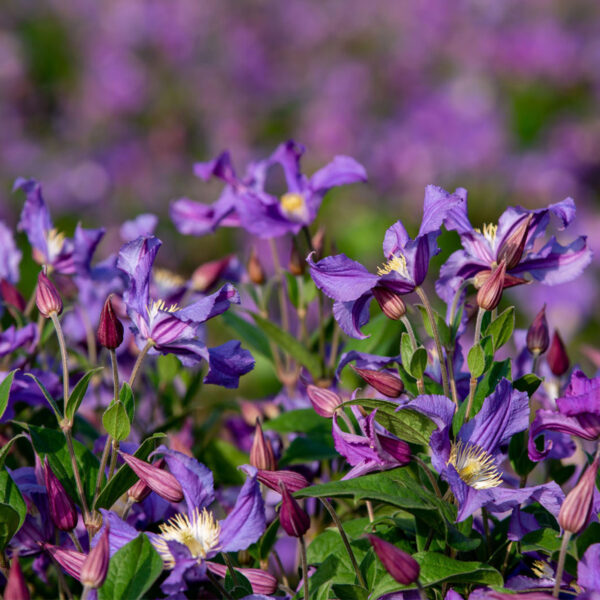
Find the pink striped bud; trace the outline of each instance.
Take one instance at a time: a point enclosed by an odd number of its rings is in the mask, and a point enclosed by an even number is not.
[[[17,554],[12,559],[5,589],[3,595],[4,600],[29,600],[30,596],[23,573],[22,573]]]
[[[368,534],[368,538],[376,554],[386,570],[397,582],[403,585],[408,585],[417,581],[420,573],[420,566],[411,556],[394,545],[374,535]]]
[[[250,568],[237,568],[236,566],[235,570],[240,572],[250,583],[255,594],[271,595],[275,592],[278,586],[277,579],[269,573],[260,569]],[[220,577],[224,578],[228,570],[228,566],[208,561],[206,563],[208,570]]]
[[[247,265],[247,269],[248,275],[252,283],[259,285],[263,284],[265,280],[265,275],[264,270],[258,258],[255,248],[252,248],[249,259]]]
[[[291,273],[296,276],[300,276],[304,274],[306,266],[306,263],[304,258],[300,256],[300,253],[295,242],[293,240],[291,251],[289,263],[288,268]]]
[[[321,416],[327,418],[332,418],[334,413],[342,403],[342,401],[338,394],[332,390],[309,384],[307,387],[307,395],[315,411]]]
[[[60,482],[51,469],[47,456],[45,456],[43,471],[45,484],[47,491],[50,515],[53,522],[58,529],[66,532],[71,531],[76,527],[78,518],[76,509],[72,500],[68,495]]]
[[[282,502],[279,515],[281,525],[288,535],[299,538],[304,535],[310,526],[310,517],[300,506],[296,500],[285,485],[286,484],[280,483],[280,492],[282,495]]]
[[[547,356],[547,362],[552,372],[555,376],[560,377],[568,371],[570,363],[565,346],[557,330],[555,330]]]
[[[204,292],[211,288],[221,277],[227,269],[233,257],[229,256],[221,259],[205,263],[199,266],[193,273],[191,279],[192,286],[195,291]]]
[[[152,492],[151,488],[147,486],[145,482],[140,478],[135,484],[130,487],[127,493],[128,497],[134,502],[138,503],[143,501]],[[162,469],[166,463],[164,459],[162,458],[152,464],[156,467]]]
[[[12,306],[23,313],[26,307],[26,303],[22,295],[14,285],[5,279],[0,279],[0,293],[6,306]]]
[[[280,491],[279,485],[282,483],[293,493],[310,485],[307,479],[299,473],[294,471],[284,470],[268,471],[259,469],[257,475],[257,479],[266,486],[275,491]]]
[[[43,271],[41,271],[38,276],[38,283],[36,291],[36,304],[40,313],[48,319],[53,312],[60,316],[63,309],[63,305],[62,300],[58,291],[54,285]]]
[[[596,458],[581,477],[578,483],[569,493],[566,497],[559,511],[558,520],[560,526],[566,531],[576,534],[580,532],[586,525],[590,517],[593,508],[594,492],[596,488],[595,483],[600,459]]]
[[[385,371],[378,371],[369,369],[365,369],[352,366],[353,370],[366,382],[380,393],[391,398],[397,398],[403,393],[404,389],[403,381],[397,376]]]
[[[111,295],[106,300],[101,313],[100,320],[97,332],[97,340],[100,345],[108,349],[115,349],[120,346],[123,341],[124,333],[123,325],[116,315],[111,302]]]
[[[95,547],[91,549],[83,564],[81,569],[80,580],[83,585],[92,588],[98,588],[102,586],[107,574],[110,560],[109,535],[109,528],[108,523],[105,523],[104,530],[99,539]]]
[[[402,465],[409,464],[411,459],[411,452],[410,447],[404,440],[396,439],[386,436],[378,435],[377,438],[383,450],[389,454]]]
[[[504,287],[504,280],[506,272],[506,264],[503,260],[499,266],[494,269],[479,289],[477,295],[477,303],[480,308],[487,310],[492,310],[497,307],[501,300]]]
[[[545,314],[546,305],[544,305],[533,321],[527,332],[526,342],[529,352],[535,356],[538,356],[542,354],[548,349],[549,343],[549,336],[548,325]]]
[[[400,294],[382,286],[377,286],[373,288],[373,294],[383,313],[391,320],[400,320],[406,313],[406,306]]]
[[[144,461],[125,453],[121,452],[119,453],[125,462],[146,485],[164,499],[170,502],[180,502],[183,498],[183,491],[181,485],[172,474]]]
[[[84,563],[87,557],[84,553],[48,544],[44,544],[43,547],[65,571],[69,575],[79,580],[80,580],[81,571]]]
[[[498,252],[497,258],[498,262],[505,261],[507,270],[511,270],[517,266],[521,260],[524,250],[528,235],[529,226],[533,217],[532,212],[524,218],[510,235],[504,241]]]
[[[250,464],[258,469],[273,471],[277,469],[277,464],[271,442],[265,438],[259,419],[257,419],[255,432],[250,454]]]

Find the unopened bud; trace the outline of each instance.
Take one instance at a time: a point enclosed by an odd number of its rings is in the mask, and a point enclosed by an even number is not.
[[[44,543],[42,546],[44,550],[48,552],[57,563],[71,576],[77,579],[80,579],[83,565],[87,557],[84,553]]]
[[[549,336],[548,325],[545,314],[545,304],[533,321],[527,332],[526,342],[529,352],[535,356],[538,356],[542,354],[548,349],[549,343]]]
[[[56,476],[51,469],[47,456],[45,456],[43,471],[44,473],[44,479],[47,492],[49,509],[50,515],[53,522],[58,529],[68,532],[73,530],[77,524],[77,512],[73,502]]]
[[[199,266],[193,273],[191,277],[191,282],[192,286],[195,291],[204,292],[210,289],[222,276],[228,267],[231,261],[231,256],[221,259],[205,263]]]
[[[398,293],[381,286],[377,286],[373,288],[373,294],[382,311],[389,319],[398,320],[402,318],[406,313],[406,306],[402,298]]]
[[[522,257],[527,239],[530,224],[533,217],[532,212],[527,217],[523,218],[511,234],[505,240],[498,252],[497,258],[498,262],[505,261],[507,271],[515,268],[519,263]]]
[[[250,453],[250,464],[258,469],[270,471],[274,471],[277,466],[274,452],[270,440],[265,438],[259,419],[257,419],[254,437]]]
[[[500,265],[493,270],[490,275],[480,288],[477,294],[477,303],[480,308],[490,311],[496,308],[500,302],[504,286],[504,281],[506,270],[506,265],[504,261],[500,263]]]
[[[260,569],[252,568],[240,568],[236,567],[235,570],[240,572],[249,582],[252,588],[254,594],[270,595],[274,593],[278,586],[277,579],[269,573]],[[228,570],[228,566],[208,561],[206,563],[208,570],[220,577],[226,577]]]
[[[183,491],[181,485],[172,474],[142,460],[134,456],[121,452],[119,453],[125,462],[146,485],[164,499],[170,502],[180,502],[183,498]]]
[[[53,312],[60,316],[63,309],[63,304],[59,293],[54,285],[43,271],[41,271],[38,276],[38,283],[36,291],[36,304],[40,313],[48,319]]]
[[[280,491],[279,487],[281,483],[285,484],[286,488],[292,493],[309,486],[309,481],[302,475],[294,471],[285,470],[269,471],[259,469],[257,473],[257,479],[266,486],[275,491]]]
[[[307,395],[315,411],[321,416],[327,418],[332,418],[334,413],[342,403],[342,401],[338,394],[332,390],[323,388],[311,384],[307,386]]]
[[[396,460],[398,461],[399,465],[405,465],[410,463],[411,459],[411,452],[409,444],[402,440],[382,435],[378,435],[377,438],[383,450],[392,456]]]
[[[566,531],[576,534],[580,532],[586,525],[591,515],[593,506],[596,476],[598,470],[599,460],[597,457],[582,476],[577,484],[569,493],[564,500],[559,512],[558,519],[559,525]]]
[[[300,255],[300,253],[295,242],[292,242],[292,246],[290,258],[288,268],[291,274],[296,276],[300,276],[304,274],[305,270],[305,261]]]
[[[139,503],[143,501],[153,490],[141,479],[137,479],[139,480],[128,489],[127,494],[128,498],[133,502]],[[157,468],[162,469],[165,464],[165,460],[161,458],[152,465]]]
[[[26,303],[22,295],[14,285],[5,279],[0,279],[0,293],[4,302],[7,306],[11,306],[17,309],[23,313],[26,307]]]
[[[368,538],[376,554],[386,570],[397,582],[403,585],[410,585],[418,580],[420,572],[420,567],[414,558],[394,545],[374,535],[368,534]]]
[[[378,371],[369,369],[365,369],[352,366],[353,370],[366,382],[379,392],[384,395],[391,398],[397,398],[403,393],[404,389],[403,381],[397,376],[385,371]]]
[[[106,300],[101,313],[97,334],[98,343],[105,348],[112,350],[116,349],[123,342],[124,330],[123,325],[116,315],[111,302],[111,295]]]
[[[323,252],[323,248],[325,239],[325,229],[322,225],[312,237],[311,241],[312,247],[316,255],[317,259],[321,257]]]
[[[288,535],[299,538],[304,535],[310,526],[310,517],[301,507],[284,484],[280,482],[280,492],[282,496],[282,502],[279,515],[281,525]]]
[[[569,368],[570,362],[563,342],[557,330],[555,330],[553,336],[547,355],[547,362],[552,372],[555,376],[559,377],[566,373]]]
[[[256,254],[255,248],[253,247],[250,254],[250,257],[247,264],[247,269],[248,275],[253,284],[262,285],[265,280],[265,276],[263,268]]]
[[[82,566],[80,580],[83,585],[92,588],[98,588],[102,586],[107,574],[110,560],[109,535],[109,525],[105,522],[104,530],[100,536],[97,544],[90,551]]]
[[[29,600],[30,596],[23,573],[22,572],[17,555],[15,555],[12,560],[5,589],[3,595],[4,600]]]

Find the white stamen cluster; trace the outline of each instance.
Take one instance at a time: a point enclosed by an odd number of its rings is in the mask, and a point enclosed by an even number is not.
[[[459,441],[452,444],[448,463],[453,465],[461,478],[467,485],[476,489],[487,489],[499,486],[502,482],[502,478],[493,458],[488,452],[474,444],[465,443]]]

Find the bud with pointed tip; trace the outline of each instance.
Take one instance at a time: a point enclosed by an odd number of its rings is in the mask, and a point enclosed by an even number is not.
[[[494,269],[478,291],[477,296],[477,303],[480,308],[490,311],[496,308],[500,302],[504,286],[504,281],[506,270],[506,264],[503,260],[499,266]]]
[[[153,490],[141,479],[137,479],[139,480],[128,489],[127,494],[128,498],[133,502],[139,503],[143,501]],[[164,459],[162,457],[152,465],[158,468],[162,469],[166,463]]]
[[[29,600],[30,596],[28,588],[18,560],[18,555],[15,555],[12,560],[5,589],[3,595],[4,600]]]
[[[84,553],[45,543],[42,543],[42,548],[49,553],[56,562],[71,576],[79,580],[83,564],[88,556]]]
[[[365,369],[352,366],[353,370],[366,382],[379,392],[384,395],[391,398],[397,398],[403,393],[404,389],[403,381],[397,376],[385,371],[378,371],[370,369]]]
[[[318,387],[312,384],[307,385],[307,395],[315,411],[321,416],[327,418],[332,418],[334,413],[342,403],[342,401],[338,394],[332,390]]]
[[[66,532],[71,531],[77,526],[77,512],[73,502],[56,476],[53,472],[49,464],[47,455],[44,461],[43,473],[44,471],[44,479],[47,492],[50,517],[57,528]]]
[[[58,291],[54,285],[43,271],[41,271],[38,276],[38,283],[36,291],[36,304],[40,313],[48,319],[53,312],[60,316],[63,309],[63,305],[62,300]]]
[[[262,266],[258,258],[254,246],[251,251],[249,259],[247,265],[247,269],[248,275],[253,284],[262,285],[265,280],[265,274]]]
[[[528,330],[526,339],[527,347],[530,353],[536,356],[543,354],[547,349],[549,345],[549,336],[548,325],[545,314],[546,305],[544,305],[533,321]]]
[[[201,265],[194,271],[191,277],[191,282],[192,286],[195,291],[204,292],[211,288],[222,276],[229,266],[232,259],[231,255],[227,257],[213,261],[208,262]]]
[[[522,257],[527,239],[530,224],[534,213],[530,213],[526,218],[522,219],[513,232],[506,238],[498,252],[497,258],[498,262],[505,261],[507,271],[515,268],[519,263]]]
[[[14,285],[5,279],[0,279],[0,293],[4,302],[7,306],[11,306],[17,309],[21,312],[25,312],[26,304],[25,299]]]
[[[98,343],[105,348],[112,350],[116,349],[123,341],[124,329],[122,324],[116,315],[111,302],[111,294],[106,300],[101,313],[97,334]]]
[[[284,470],[268,471],[259,469],[257,473],[257,479],[266,486],[275,491],[280,491],[279,487],[281,483],[285,484],[286,488],[292,493],[309,486],[308,480],[302,475],[294,471]]]
[[[569,368],[570,363],[565,346],[557,330],[555,330],[553,336],[547,355],[547,362],[552,372],[555,376],[559,377],[566,373]]]
[[[403,585],[410,585],[418,580],[420,572],[420,567],[414,558],[394,545],[372,534],[368,534],[368,538],[376,554],[386,570],[397,582]]]
[[[406,306],[400,294],[397,293],[382,286],[375,286],[372,291],[375,298],[384,314],[391,320],[400,320],[406,313]]]
[[[102,586],[107,574],[110,560],[109,535],[109,526],[107,522],[97,544],[90,551],[81,568],[80,580],[83,585],[92,588],[98,588]]]
[[[300,506],[296,500],[285,485],[286,484],[280,483],[280,492],[282,496],[282,501],[279,515],[281,525],[288,535],[299,538],[304,535],[310,526],[310,517]]]
[[[411,460],[411,452],[409,444],[402,440],[382,435],[378,435],[377,438],[383,450],[392,456],[401,465],[409,464]]]
[[[278,587],[278,581],[273,575],[261,569],[251,568],[236,568],[234,569],[244,575],[251,585],[254,594],[272,595]],[[208,561],[206,563],[208,570],[220,577],[226,577],[228,570],[228,566]]]
[[[274,452],[270,440],[265,438],[259,419],[257,419],[254,437],[250,453],[250,464],[258,469],[270,471],[276,470],[277,465]]]
[[[305,260],[301,257],[296,243],[292,241],[292,246],[288,268],[291,273],[296,276],[300,276],[304,274],[305,270]]]
[[[118,452],[125,462],[146,485],[164,499],[170,502],[180,502],[183,498],[183,491],[179,482],[172,474],[129,454]]]
[[[558,521],[563,530],[576,534],[580,532],[586,525],[591,515],[593,506],[596,477],[600,460],[596,458],[581,477],[578,483],[569,493],[564,500],[559,512]]]

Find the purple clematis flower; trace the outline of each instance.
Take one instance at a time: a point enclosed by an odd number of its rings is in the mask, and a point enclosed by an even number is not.
[[[386,261],[374,274],[370,272],[361,264],[350,259],[344,254],[326,257],[317,263],[308,258],[311,275],[317,287],[335,301],[333,307],[334,315],[341,328],[350,336],[362,339],[366,337],[359,329],[369,321],[369,304],[377,287],[400,294],[408,294],[421,285],[427,274],[430,258],[439,252],[437,241],[443,223],[453,211],[457,210],[465,202],[458,189],[453,195],[434,185],[428,185],[425,191],[423,219],[418,235],[412,240],[400,220],[387,230],[383,244],[383,250]]]
[[[479,274],[481,278],[502,261],[506,260],[506,272],[505,287],[520,282],[515,278],[527,273],[535,279],[547,285],[554,285],[570,281],[577,277],[591,261],[592,253],[587,247],[585,236],[580,236],[567,246],[561,246],[553,236],[541,247],[536,242],[547,232],[551,215],[557,217],[563,230],[569,225],[575,214],[574,200],[569,198],[543,209],[529,210],[518,207],[510,207],[500,217],[497,225],[487,224],[480,230],[472,226],[467,215],[466,191],[460,210],[453,212],[447,223],[448,228],[457,231],[461,238],[463,249],[453,253],[442,267],[436,287],[439,296],[450,303],[462,282]]]
[[[240,376],[250,371],[255,364],[250,353],[242,349],[238,341],[230,341],[218,347],[209,349],[201,339],[203,323],[227,310],[231,303],[239,303],[239,294],[229,283],[212,295],[206,296],[184,308],[174,304],[168,305],[162,299],[150,299],[150,280],[153,263],[161,243],[157,238],[150,236],[137,239],[124,245],[119,253],[117,267],[129,276],[129,282],[123,296],[139,348],[151,345],[150,354],[175,354],[184,365],[194,365],[205,359],[209,365],[209,371],[204,381],[228,387],[237,387]]]
[[[589,379],[581,370],[575,370],[564,395],[556,400],[558,412],[542,409],[538,410],[529,430],[528,453],[531,460],[538,461],[546,457],[553,447],[552,441],[546,441],[545,446],[542,450],[538,450],[534,441],[543,431],[558,432],[573,435],[586,440],[597,440],[600,436],[600,377]]]
[[[585,593],[577,597],[591,598],[596,597],[600,592],[600,543],[590,545],[579,562],[577,570],[577,582]]]
[[[290,233],[297,234],[303,226],[309,226],[315,219],[323,197],[333,187],[367,180],[365,168],[349,156],[336,156],[333,161],[308,178],[300,171],[300,160],[305,151],[304,147],[291,140],[280,145],[268,159],[250,164],[243,180],[237,177],[228,151],[211,161],[196,164],[194,168],[196,175],[206,181],[215,176],[225,182],[226,186],[218,200],[212,205],[205,205],[186,199],[180,199],[171,205],[171,216],[180,233],[196,235],[204,235],[213,231],[220,226],[241,226],[252,234],[262,238],[278,237]],[[283,169],[288,191],[279,198],[267,192],[265,187],[268,171],[277,164]]]
[[[502,488],[502,476],[498,464],[502,446],[508,442],[511,436],[527,428],[529,412],[528,398],[526,393],[513,390],[510,381],[502,379],[493,393],[484,400],[481,410],[474,418],[462,426],[455,441],[450,440],[449,432],[455,407],[448,398],[440,397],[420,396],[405,407],[423,411],[438,424],[438,429],[431,435],[432,465],[449,484],[458,504],[457,521],[462,521],[484,506],[493,512],[504,512],[525,502],[538,501],[553,514],[557,515],[564,496],[559,486],[555,483],[518,489]]]
[[[17,249],[12,231],[0,220],[0,280],[4,279],[13,284],[17,283],[19,279],[19,265],[23,254]]]
[[[33,249],[33,257],[38,263],[47,265],[48,268],[63,274],[70,275],[88,267],[93,253],[104,233],[105,229],[85,230],[78,224],[73,238],[66,238],[64,234],[54,228],[50,214],[42,195],[41,185],[33,179],[27,179],[18,178],[13,186],[13,190],[22,189],[26,195],[26,199],[18,226],[18,230],[25,232]]]

